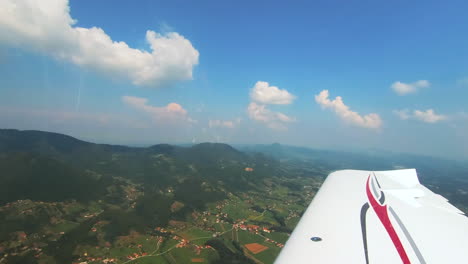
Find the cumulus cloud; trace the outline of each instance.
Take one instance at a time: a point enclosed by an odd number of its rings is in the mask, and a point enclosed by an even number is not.
[[[424,122],[429,123],[436,123],[447,119],[447,116],[438,114],[437,115],[433,109],[428,109],[425,111],[417,110],[413,110],[415,111],[411,112],[407,109],[402,109],[404,110],[395,110],[393,111],[399,118],[403,120],[414,119]]]
[[[424,122],[429,123],[435,123],[446,119],[447,118],[443,115],[439,115],[435,113],[433,109],[429,109],[425,111],[415,110],[414,113],[414,117]]]
[[[122,101],[127,105],[133,108],[150,114],[152,118],[156,121],[166,120],[169,121],[182,121],[197,122],[188,117],[187,112],[182,106],[176,103],[170,103],[166,106],[160,107],[152,106],[148,104],[148,99],[144,98],[129,96],[123,96]]]
[[[405,109],[401,110],[394,110],[393,113],[398,116],[401,120],[407,120],[411,118],[412,117],[411,114],[408,109]]]
[[[262,104],[291,104],[295,98],[295,96],[291,94],[285,89],[280,89],[275,86],[270,86],[268,82],[258,81],[252,89],[250,95],[252,100]]]
[[[229,128],[234,128],[240,124],[241,120],[242,119],[238,118],[234,120],[209,120],[208,124],[210,128],[218,127]]]
[[[175,32],[160,34],[150,30],[146,31],[146,40],[152,52],[129,47],[125,42],[112,40],[110,36],[105,33],[103,29],[96,27],[86,28],[74,26],[77,22],[70,15],[70,9],[68,0],[2,0],[0,11],[0,43],[22,48],[71,62],[75,64],[115,78],[126,78],[136,85],[156,87],[176,81],[192,79],[192,71],[194,66],[198,64],[199,53],[187,39]]]
[[[347,105],[345,105],[341,97],[337,96],[334,100],[329,100],[329,94],[328,90],[322,90],[319,94],[315,96],[315,101],[324,108],[330,109],[336,113],[339,117],[345,121],[355,125],[367,128],[371,128],[375,129],[381,127],[382,121],[379,115],[374,113],[369,114],[364,116],[359,115],[357,112],[351,111]]]
[[[266,124],[269,127],[273,129],[284,130],[288,128],[284,125],[287,123],[294,122],[295,119],[282,113],[269,110],[266,105],[270,104],[285,105],[290,104],[295,100],[295,96],[291,94],[285,89],[281,89],[275,86],[270,86],[268,82],[258,81],[251,90],[250,94],[251,102],[247,109],[248,116],[253,120]]]
[[[275,129],[286,129],[285,123],[295,122],[295,119],[284,114],[279,112],[275,112],[267,109],[265,105],[258,104],[254,102],[251,102],[247,109],[248,114],[251,119],[265,124],[269,127]]]
[[[430,86],[430,82],[426,80],[421,80],[411,83],[404,83],[399,81],[395,82],[391,85],[391,87],[397,94],[401,96],[413,93],[415,93],[421,88],[426,88]]]

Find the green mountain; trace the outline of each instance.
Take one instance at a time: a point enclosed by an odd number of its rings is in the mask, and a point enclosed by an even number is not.
[[[14,153],[10,155],[0,155],[0,162],[1,173],[0,182],[0,205],[11,201],[27,199],[45,201],[61,201],[70,199],[74,199],[80,201],[89,201],[97,198],[105,193],[105,189],[110,180],[82,170],[74,168],[60,161],[40,155],[29,153]]]
[[[143,186],[144,190],[159,191],[170,187],[176,190],[176,195],[181,197],[198,191],[198,198],[186,202],[195,204],[193,208],[199,208],[210,199],[208,197],[202,198],[204,192],[200,191],[201,185],[207,183],[220,188],[232,191],[251,188],[264,177],[277,174],[278,164],[275,160],[260,154],[245,154],[226,144],[214,143],[203,143],[188,147],[182,147],[163,144],[141,148],[89,143],[72,137],[55,133],[36,131],[0,130],[0,168],[3,172],[0,181],[5,191],[0,194],[0,203],[23,199],[59,201],[65,199],[76,199],[82,201],[102,196],[103,190],[109,186],[115,177],[130,179]],[[239,173],[246,167],[256,167],[255,172],[239,177]],[[87,193],[91,193],[88,198],[82,197]]]
[[[37,131],[23,131],[12,129],[0,129],[0,151],[5,152],[34,152],[52,154],[57,154],[70,153],[78,150],[79,148],[88,147],[93,144],[65,135],[56,133]]]
[[[194,228],[211,238],[216,237],[215,220],[221,216],[205,217],[204,221],[198,216],[207,210],[221,210],[215,205],[228,200],[237,201],[235,197],[243,196],[246,201],[245,205],[233,207],[231,217],[225,212],[221,221],[232,224],[241,217],[247,217],[250,207],[261,208],[266,206],[253,205],[247,194],[254,192],[263,195],[276,185],[278,189],[288,175],[281,171],[279,161],[258,153],[244,153],[226,144],[206,143],[185,147],[162,144],[141,148],[89,143],[65,135],[38,131],[0,130],[0,218],[4,219],[0,229],[0,258],[4,257],[8,263],[37,263],[37,258],[43,263],[70,263],[84,258],[73,253],[87,247],[98,248],[110,245],[124,252],[134,252],[123,237],[144,234],[150,238],[162,237],[169,242],[159,245],[169,251],[175,239],[167,233],[155,232],[155,228],[170,228],[171,235],[186,232]],[[210,242],[218,253],[208,255],[219,263],[219,253],[228,259],[246,259],[240,246],[228,254],[233,245],[218,239]],[[269,225],[279,219],[278,229],[290,231],[282,219],[287,216],[279,216],[275,213],[269,221],[263,223]],[[192,227],[180,230],[178,224]],[[116,252],[112,254],[128,259],[127,255],[121,256]],[[108,253],[94,250],[101,256]],[[304,203],[302,196],[294,197]],[[9,255],[2,255],[6,247]],[[287,235],[282,233],[281,243]],[[267,201],[264,196],[257,201]]]
[[[102,144],[96,144],[82,141],[72,137],[60,134],[40,131],[22,131],[10,129],[0,129],[0,153],[23,152],[36,153],[60,159],[79,166],[89,165],[97,161],[104,163],[123,157],[129,158],[134,157],[148,156],[160,154],[189,163],[195,163],[204,166],[234,162],[235,163],[246,163],[250,160],[247,155],[226,144],[216,143],[203,143],[188,147],[182,147],[165,144],[156,145],[146,148],[142,148]]]

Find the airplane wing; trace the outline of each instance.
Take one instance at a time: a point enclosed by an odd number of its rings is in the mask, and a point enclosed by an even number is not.
[[[330,174],[307,209],[275,262],[279,264],[284,263],[364,263],[368,264],[379,263],[467,263],[468,259],[468,219],[462,212],[452,205],[443,197],[434,193],[420,184],[415,169],[388,171],[368,171],[348,170],[338,171]]]

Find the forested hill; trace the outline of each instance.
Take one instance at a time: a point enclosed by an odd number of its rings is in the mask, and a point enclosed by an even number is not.
[[[144,148],[90,143],[61,134],[37,131],[25,131],[2,129],[0,133],[0,168],[2,172],[0,183],[3,189],[0,200],[3,203],[20,199],[32,199],[58,201],[65,199],[90,200],[99,197],[115,178],[124,178],[143,185],[146,190],[156,191],[171,187],[186,192],[185,187],[195,189],[204,182],[212,185],[214,189],[224,189],[234,190],[252,188],[266,176],[273,176],[278,173],[278,161],[261,154],[245,154],[226,144],[214,143],[203,143],[187,147],[162,144]],[[248,175],[238,176],[247,167],[254,167],[254,171]],[[199,203],[198,207],[204,205]]]
[[[145,148],[103,144],[96,144],[80,140],[73,137],[61,134],[48,132],[29,130],[23,131],[11,129],[0,129],[0,153],[23,152],[35,153],[45,155],[76,162],[85,161],[80,155],[88,156],[89,159],[106,158],[106,156],[118,153],[120,154],[131,153],[144,155],[155,154],[162,154],[169,155],[187,162],[192,162],[201,164],[208,163],[218,163],[223,161],[248,162],[248,157],[243,153],[226,144],[218,143],[203,143],[187,147],[183,147],[166,144],[160,144]]]
[[[216,187],[232,191],[257,188],[264,178],[280,175],[320,175],[324,177],[331,171],[342,169],[387,170],[402,168],[416,168],[423,184],[435,190],[439,189],[454,203],[465,203],[466,198],[463,194],[465,189],[468,168],[466,164],[429,157],[405,154],[378,152],[363,153],[332,151],[286,146],[278,144],[245,146],[237,149],[227,144],[215,143],[202,143],[187,147],[164,144],[160,144],[147,147],[133,147],[90,143],[65,135],[55,133],[36,131],[23,131],[8,129],[0,129],[0,164],[4,172],[11,172],[0,177],[0,184],[18,186],[13,184],[21,179],[26,184],[31,184],[35,176],[59,183],[77,182],[76,187],[69,195],[78,199],[80,186],[107,186],[111,179],[119,177],[131,180],[144,185],[146,189],[159,190],[175,186],[186,186],[180,183],[195,181],[199,184],[207,182]],[[246,168],[254,168],[252,173],[240,173]],[[56,181],[61,177],[68,178],[70,181]],[[42,161],[31,166],[30,160]],[[31,168],[28,173],[24,172],[25,168]],[[461,187],[463,191],[453,192]],[[98,187],[95,193],[102,193]],[[28,189],[18,187],[20,191]],[[48,170],[41,167],[48,165]],[[12,200],[4,198],[3,201]],[[23,197],[12,195],[11,197]],[[12,177],[17,174],[21,176]]]

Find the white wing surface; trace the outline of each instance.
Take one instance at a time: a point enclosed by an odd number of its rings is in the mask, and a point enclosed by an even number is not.
[[[420,184],[415,169],[388,171],[366,171],[348,170],[338,171],[330,174],[309,206],[277,259],[275,263],[380,263],[468,263],[468,219],[462,212],[452,205],[443,197],[434,193]]]

